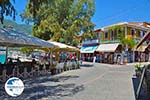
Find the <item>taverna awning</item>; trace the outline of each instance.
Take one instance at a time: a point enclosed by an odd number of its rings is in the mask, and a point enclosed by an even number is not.
[[[98,46],[96,45],[97,46],[93,45],[95,46],[82,46],[80,50],[81,53],[94,53]]]
[[[115,43],[111,44],[100,44],[96,50],[98,52],[115,52],[116,50],[120,44],[118,43]]]
[[[19,32],[15,30],[8,28],[0,28],[0,44],[1,46],[14,47],[29,46],[40,47],[49,48],[54,46],[53,44],[49,43],[48,42],[43,40],[36,37],[31,36],[23,33],[21,32]]]
[[[75,47],[71,46],[61,43],[54,41],[49,40],[48,42],[54,45],[56,47],[54,49],[58,48],[61,49],[68,49],[69,52],[69,50],[72,51],[79,51],[79,49]]]

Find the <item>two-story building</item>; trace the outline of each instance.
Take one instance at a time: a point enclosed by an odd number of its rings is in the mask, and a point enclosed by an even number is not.
[[[86,40],[82,42],[82,46],[80,50],[81,55],[81,59],[84,61],[93,61],[93,57],[95,56],[95,52],[99,45],[100,41],[99,40],[99,36],[100,34],[98,33],[102,30],[100,29],[94,30],[94,33],[95,31],[94,36],[92,40],[86,39]]]
[[[134,49],[135,44],[139,42],[141,38],[145,35],[148,30],[150,30],[150,23],[142,22],[122,22],[115,24],[111,25],[98,29],[96,29],[100,31],[95,31],[97,35],[97,41],[99,42],[99,46],[92,52],[94,52],[99,56],[101,56],[101,61],[99,62],[109,63],[113,63],[122,62],[120,63],[126,62],[143,61],[147,61],[146,56],[144,52],[145,47],[144,45],[140,48],[137,50]],[[83,44],[84,47],[84,43],[88,42],[87,41],[84,41]],[[90,40],[89,43],[90,45]],[[128,42],[130,43],[125,43]],[[126,38],[126,42],[125,40]],[[93,41],[92,39],[91,41]]]

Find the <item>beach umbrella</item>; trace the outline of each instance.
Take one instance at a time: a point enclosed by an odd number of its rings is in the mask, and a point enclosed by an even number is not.
[[[35,47],[46,48],[50,48],[54,47],[54,45],[48,42],[33,36],[25,34],[25,33],[17,31],[11,28],[0,28],[0,46],[5,46],[6,48],[6,61],[7,59],[8,51],[8,47],[26,47],[24,46],[31,47]]]
[[[0,28],[0,46],[13,47],[22,47],[26,46],[41,47],[48,48],[53,47],[53,44],[52,44],[48,42],[33,36],[25,34],[26,33],[21,32],[8,28]]]
[[[56,55],[56,60],[59,61],[59,52],[62,51],[72,52],[76,52],[78,55],[79,58],[79,51],[81,51],[77,48],[76,47],[67,45],[68,44],[61,43],[54,41],[49,40],[48,42],[54,45],[55,47],[51,49],[51,51],[55,51],[56,53],[55,57]]]
[[[54,50],[55,49],[62,49],[70,51],[81,51],[79,49],[73,46],[70,46],[66,44],[54,41],[49,40],[47,41],[55,46]]]

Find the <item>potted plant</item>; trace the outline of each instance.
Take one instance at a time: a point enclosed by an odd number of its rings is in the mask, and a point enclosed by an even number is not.
[[[68,70],[67,69],[67,63],[65,61],[64,66],[64,71]]]
[[[135,67],[136,76],[139,77],[140,76],[142,72],[142,68],[140,63],[138,64],[136,64]]]
[[[50,68],[51,74],[54,75],[56,74],[56,66],[57,64],[53,62]]]
[[[80,67],[79,61],[77,61],[77,69],[81,68]]]
[[[75,63],[73,61],[72,65],[72,69],[75,69]]]

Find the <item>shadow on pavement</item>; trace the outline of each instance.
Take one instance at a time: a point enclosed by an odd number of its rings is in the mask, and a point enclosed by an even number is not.
[[[52,99],[56,100],[62,97],[66,96],[70,96],[74,95],[79,92],[84,90],[84,86],[83,85],[79,86],[77,86],[74,84],[62,84],[54,86],[48,86],[40,85],[36,84],[38,85],[31,85],[26,87],[24,91],[20,96],[16,97],[11,97],[6,94],[0,97],[0,100],[6,100],[4,99],[11,100],[35,100],[43,98],[49,99],[48,98],[51,100],[54,100]]]
[[[84,63],[79,66],[84,67],[93,67],[93,63],[86,64],[86,62],[84,65]]]
[[[46,77],[42,76],[44,77],[38,77],[40,78],[26,80],[24,81],[25,87],[24,91],[20,96],[16,97],[12,97],[6,94],[4,87],[4,83],[2,86],[3,87],[1,91],[0,89],[1,96],[0,94],[0,100],[35,100],[44,98],[48,99],[46,98],[52,98],[49,100],[57,100],[62,97],[66,96],[70,96],[74,95],[79,92],[84,90],[84,86],[83,85],[77,86],[75,86],[77,85],[73,83],[71,84],[59,84],[59,83],[55,85],[55,83],[52,85],[50,85],[50,81],[51,82],[62,82],[69,79],[73,78],[77,78],[80,76],[73,76],[70,75],[66,76],[56,76],[52,77],[48,76]],[[48,81],[49,83],[47,83]]]
[[[69,79],[75,78],[79,78],[79,76],[73,75],[67,75],[65,76],[45,76],[34,78],[28,79],[23,82],[30,84],[37,83],[51,82],[62,82]],[[32,81],[33,80],[35,81]]]

